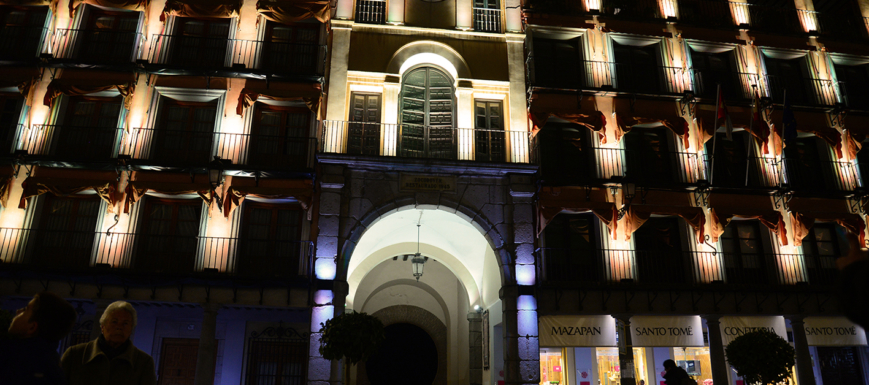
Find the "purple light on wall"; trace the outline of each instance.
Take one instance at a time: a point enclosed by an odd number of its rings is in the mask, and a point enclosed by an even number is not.
[[[337,270],[336,266],[336,262],[334,258],[317,258],[315,261],[315,267],[314,269],[316,278],[323,280],[331,280],[335,279]]]
[[[520,295],[517,299],[517,309],[519,310],[517,316],[517,322],[518,334],[522,336],[528,335],[537,337],[538,333],[538,320],[536,308],[537,308],[536,297],[529,295]]]
[[[517,284],[522,285],[528,286],[536,284],[535,267],[534,265],[516,265],[515,269],[516,273]]]

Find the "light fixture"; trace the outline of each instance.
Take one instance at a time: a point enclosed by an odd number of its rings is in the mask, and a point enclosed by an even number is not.
[[[629,181],[622,184],[623,192],[623,201],[624,203],[622,207],[618,212],[618,220],[622,219],[630,206],[632,200],[636,195],[636,187],[635,183]]]
[[[208,168],[208,172],[209,182],[214,190],[223,183],[223,176],[224,166],[223,161],[219,157],[215,156],[213,161],[209,163]]]
[[[413,275],[416,279],[418,281],[423,274],[424,264],[426,260],[421,254],[419,251],[420,237],[419,239],[420,229],[421,224],[418,224],[418,240],[417,244],[418,248],[417,252],[413,256],[412,261],[412,271]]]

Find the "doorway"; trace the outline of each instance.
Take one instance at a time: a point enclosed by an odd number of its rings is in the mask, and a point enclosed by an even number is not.
[[[396,323],[384,328],[386,339],[377,354],[367,361],[365,367],[370,384],[387,385],[430,385],[434,382],[439,364],[437,349],[430,335],[420,328],[414,325],[406,323]]]

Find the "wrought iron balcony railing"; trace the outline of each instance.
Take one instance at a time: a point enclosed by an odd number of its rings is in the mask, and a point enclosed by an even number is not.
[[[36,60],[40,55],[42,44],[48,33],[48,29],[41,26],[4,26],[0,28],[0,61],[23,61]]]
[[[386,20],[386,0],[356,0],[356,9],[355,22],[369,24],[385,24]]]
[[[724,0],[679,0],[679,22],[682,23],[702,26],[706,27],[721,28],[733,27],[735,24],[731,9],[731,2]]]
[[[620,18],[640,20],[661,19],[663,18],[658,0],[601,0],[601,5],[600,14]]]
[[[123,129],[108,127],[88,127],[68,125],[34,125],[27,129],[22,130],[17,149],[26,150],[29,155],[38,155],[73,161],[85,161],[106,160],[115,158],[117,154],[116,145],[123,134]]]
[[[207,69],[231,67],[232,49],[229,38],[223,37],[211,37],[176,35],[153,35],[149,50],[148,59],[151,64],[159,64],[187,68]]]
[[[307,265],[313,251],[313,243],[309,241],[243,238],[230,238],[81,231],[65,231],[34,229],[0,228],[0,258],[6,266],[24,266],[38,270],[61,270],[80,273],[110,269],[133,273],[138,272],[173,274],[209,274],[261,279],[270,278],[291,278],[306,274],[300,271],[299,266]]]
[[[54,58],[59,59],[72,59],[82,63],[105,64],[132,64],[137,58],[140,44],[142,40],[142,34],[131,31],[101,30],[60,29],[55,30],[52,43]]]
[[[322,65],[326,59],[326,45],[266,41],[233,39],[229,42],[232,52],[232,63],[235,68],[241,65],[245,68],[270,73],[287,74],[322,75]]]
[[[797,78],[769,75],[765,75],[768,94],[775,103],[784,103],[786,96],[791,104],[795,105],[818,106],[833,106],[842,101],[840,97],[839,83],[828,79],[813,79]]]
[[[796,34],[805,33],[799,19],[795,8],[784,8],[777,6],[758,5],[754,4],[748,4],[748,10],[751,29],[770,33],[785,34]]]
[[[479,8],[473,8],[474,18],[474,30],[481,32],[486,32],[501,33],[501,9]]]
[[[850,192],[857,188],[860,182],[855,165],[850,162],[828,161],[813,159],[793,159],[784,158],[784,178],[783,183],[787,184],[788,188],[795,191],[820,192]]]
[[[776,158],[751,156],[744,158],[723,157],[714,162],[715,170],[711,173],[713,166],[713,157],[708,154],[704,154],[706,180],[716,187],[738,189],[742,188],[757,189],[770,189],[778,186],[781,173],[780,163]]]
[[[477,129],[466,129],[437,126],[424,126],[408,124],[394,124],[334,121],[325,120],[323,124],[323,133],[320,152],[328,153],[415,158],[424,158],[489,162],[529,163],[529,132]]]
[[[816,17],[818,22],[817,29],[821,36],[850,40],[866,40],[869,35],[864,21],[860,16],[849,13],[816,12]]]
[[[695,87],[695,95],[705,98],[713,99],[717,97],[717,91],[719,83],[726,100],[736,100],[738,99],[749,100],[754,98],[754,88],[751,86],[758,86],[760,83],[758,74],[734,72],[714,71],[702,71],[694,70]]]
[[[619,91],[653,94],[680,94],[694,89],[692,71],[678,67],[644,66],[631,63],[624,63],[593,61],[581,61],[580,67],[550,57],[538,56],[533,58],[535,69],[534,85],[566,89],[615,89]]]
[[[614,177],[631,177],[638,185],[647,186],[667,186],[680,183],[694,183],[703,177],[703,165],[697,153],[657,151],[645,149],[638,149],[594,148],[597,179],[610,179]]]

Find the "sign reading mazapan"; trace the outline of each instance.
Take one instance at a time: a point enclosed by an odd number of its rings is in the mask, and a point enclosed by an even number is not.
[[[456,176],[443,176],[417,175],[401,174],[399,182],[399,191],[416,191],[439,192],[456,192]]]

